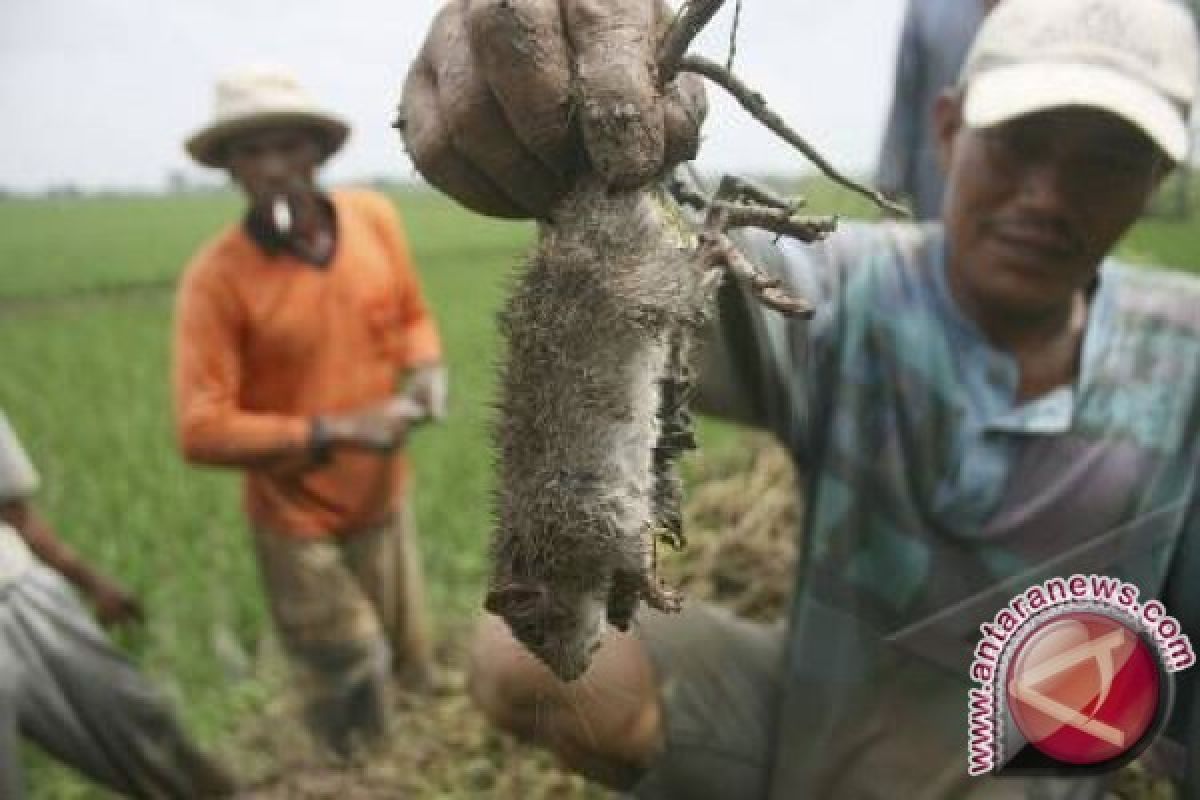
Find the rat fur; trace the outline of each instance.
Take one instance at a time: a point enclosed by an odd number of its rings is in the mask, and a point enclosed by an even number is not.
[[[543,223],[539,245],[500,318],[508,349],[501,370],[501,391],[495,435],[498,457],[497,526],[492,543],[493,572],[485,607],[506,619],[515,636],[565,681],[584,673],[608,623],[626,629],[641,600],[668,611],[678,606],[674,597],[658,585],[653,569],[655,535],[681,542],[674,458],[691,443],[683,402],[687,386],[683,373],[689,333],[701,322],[716,282],[712,273],[696,266],[664,200],[654,189],[615,191],[598,180],[584,180],[562,201],[551,223]]]

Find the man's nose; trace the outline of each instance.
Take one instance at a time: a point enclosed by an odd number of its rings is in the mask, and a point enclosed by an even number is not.
[[[282,152],[268,151],[262,155],[259,163],[260,173],[264,179],[277,180],[287,177],[288,173],[288,161]]]
[[[1021,174],[1021,195],[1025,201],[1037,207],[1060,209],[1070,201],[1072,182],[1065,165],[1053,158],[1039,158],[1026,165]]]

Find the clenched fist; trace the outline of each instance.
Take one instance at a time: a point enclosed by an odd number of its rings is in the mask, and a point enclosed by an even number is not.
[[[450,0],[436,17],[405,83],[399,123],[415,166],[430,183],[471,209],[490,216],[546,218],[580,174],[594,170],[616,188],[633,188],[648,183],[675,164],[694,157],[706,108],[702,80],[686,72],[661,87],[656,52],[673,18],[670,8],[656,0]]]

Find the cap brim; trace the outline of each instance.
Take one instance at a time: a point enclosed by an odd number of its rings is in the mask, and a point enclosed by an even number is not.
[[[1106,67],[1095,65],[1040,63],[994,67],[973,78],[967,87],[964,115],[967,125],[976,128],[990,127],[1027,114],[1067,107],[1087,107],[1109,112],[1125,120],[1143,132],[1177,163],[1187,158],[1190,143],[1189,132],[1184,114],[1164,97],[1131,78]]]
[[[185,149],[200,164],[211,167],[224,167],[223,146],[231,136],[266,127],[297,125],[317,129],[322,133],[325,147],[323,158],[327,158],[341,148],[349,133],[349,125],[335,116],[308,111],[275,111],[267,113],[260,113],[218,122],[199,130],[186,140]]]

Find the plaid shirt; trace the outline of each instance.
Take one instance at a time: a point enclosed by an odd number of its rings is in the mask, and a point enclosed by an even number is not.
[[[1047,577],[1078,572],[1113,574],[1140,585],[1143,596],[1164,596],[1167,607],[1192,633],[1200,629],[1200,592],[1185,593],[1179,573],[1198,574],[1200,524],[1194,511],[1200,455],[1200,280],[1106,262],[1092,299],[1077,382],[1018,405],[1016,359],[991,345],[948,295],[944,269],[946,243],[939,226],[848,225],[817,247],[753,238],[746,244],[756,260],[818,305],[811,323],[789,323],[727,285],[722,291],[721,333],[710,349],[711,368],[701,395],[711,408],[773,430],[792,451],[807,482],[802,558],[790,621],[786,686],[778,723],[772,797],[935,797],[997,791],[997,782],[966,777],[969,660],[982,623],[1024,588]],[[1091,797],[1096,785],[1041,782],[1053,797]],[[999,796],[1025,796],[1024,784],[1007,782]]]

